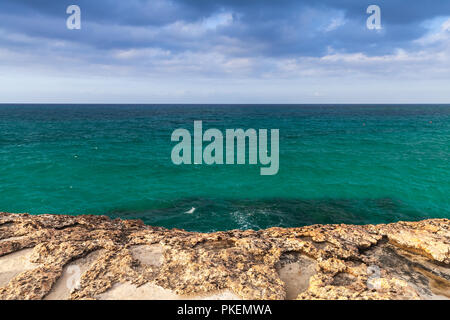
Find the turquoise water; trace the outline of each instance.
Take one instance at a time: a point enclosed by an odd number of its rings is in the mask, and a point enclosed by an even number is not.
[[[87,105],[0,105],[0,211],[65,214],[105,214],[113,217],[140,218],[147,224],[198,231],[208,231],[241,228],[291,227],[319,223],[376,223],[439,217],[450,218],[450,106],[446,105],[313,106],[289,106],[275,105],[253,106],[161,105],[131,106]],[[280,170],[277,176],[260,176],[260,165],[175,166],[171,160],[171,150],[175,144],[170,141],[171,133],[178,128],[185,128],[193,132],[193,120],[202,120],[204,129],[263,128],[280,130]],[[197,208],[193,214],[185,214],[192,207]]]

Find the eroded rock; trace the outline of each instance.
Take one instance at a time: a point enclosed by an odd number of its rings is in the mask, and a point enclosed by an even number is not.
[[[147,299],[174,299],[181,298],[204,299],[439,299],[450,298],[450,219],[438,219],[415,222],[402,222],[384,225],[353,226],[349,225],[317,225],[298,228],[273,228],[259,231],[237,230],[205,234],[147,226],[136,220],[113,220],[103,216],[32,215],[0,213],[0,299],[125,299],[129,297]]]

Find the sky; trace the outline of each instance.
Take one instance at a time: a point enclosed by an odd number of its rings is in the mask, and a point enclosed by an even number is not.
[[[450,103],[450,0],[372,0],[117,0],[0,0],[0,103],[216,103],[221,104],[264,103]],[[69,30],[65,24],[70,15],[65,12],[69,5],[78,5],[81,10],[81,29]],[[366,11],[369,5],[379,5],[381,12],[381,30],[367,29],[366,22],[370,15]]]

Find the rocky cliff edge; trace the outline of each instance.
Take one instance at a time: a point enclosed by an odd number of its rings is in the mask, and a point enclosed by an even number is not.
[[[0,299],[446,299],[450,298],[450,220],[443,219],[376,225],[316,225],[297,228],[273,228],[257,231],[232,231],[208,233],[198,233],[147,226],[138,220],[112,220],[104,216],[35,215],[0,213]]]

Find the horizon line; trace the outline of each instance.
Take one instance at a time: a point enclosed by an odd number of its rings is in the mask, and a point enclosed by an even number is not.
[[[20,102],[0,102],[0,106],[13,105],[115,105],[119,106],[136,105],[176,105],[181,106],[185,105],[189,106],[194,105],[227,106],[236,106],[275,105],[285,106],[314,105],[340,106],[353,105],[364,105],[368,106],[373,105],[373,106],[378,105],[441,105],[450,106],[450,102],[446,102],[438,103],[435,102],[431,103],[400,103],[396,102],[378,103],[312,103],[191,103],[193,102],[185,103],[134,103],[114,103],[102,102],[98,103],[80,102],[82,103],[73,102],[69,103],[65,102],[58,103],[60,102],[37,102],[39,103],[27,102],[24,103]]]

